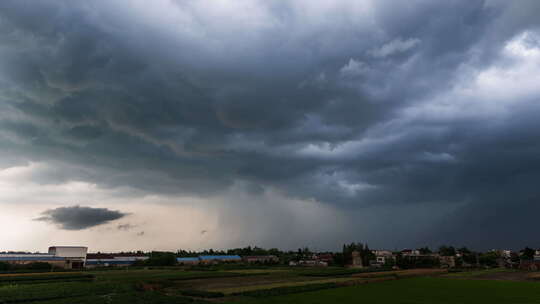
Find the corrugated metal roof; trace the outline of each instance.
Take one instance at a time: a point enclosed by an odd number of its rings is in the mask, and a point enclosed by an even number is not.
[[[62,261],[66,259],[62,257],[46,256],[32,256],[24,257],[21,256],[17,257],[0,257],[0,261]]]
[[[199,261],[199,257],[180,257],[182,258],[177,258],[178,263],[179,262],[186,261]]]
[[[112,259],[103,259],[99,260],[88,260],[86,261],[86,265],[106,265],[104,264],[113,265],[129,265],[134,263],[135,261],[120,260]]]
[[[205,255],[204,256],[200,256],[198,257],[202,260],[241,260],[241,257],[237,255]]]

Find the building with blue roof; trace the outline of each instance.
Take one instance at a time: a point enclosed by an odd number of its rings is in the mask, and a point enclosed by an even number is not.
[[[198,257],[201,261],[201,263],[207,263],[205,264],[224,262],[241,262],[242,260],[240,256],[236,255],[203,255]]]
[[[69,268],[67,263],[66,258],[53,255],[49,254],[0,254],[0,262],[18,265],[22,265],[41,262],[42,263],[48,263],[54,266],[64,268]]]
[[[177,263],[183,265],[196,265],[200,263],[200,261],[199,257],[179,257],[181,258],[177,258]]]

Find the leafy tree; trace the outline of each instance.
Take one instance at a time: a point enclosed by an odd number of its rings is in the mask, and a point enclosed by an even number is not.
[[[345,266],[345,262],[343,253],[336,253],[334,254],[333,255],[333,264],[341,266]]]
[[[524,259],[533,259],[535,254],[535,250],[531,248],[527,247],[521,251],[521,257]]]
[[[517,253],[513,252],[512,252],[510,256],[510,259],[512,263],[519,263],[520,261],[520,257]]]
[[[432,252],[428,246],[424,246],[426,247],[419,248],[418,250],[420,253],[420,254],[424,255],[431,254]]]
[[[171,266],[176,264],[176,256],[174,253],[170,252],[159,252],[155,251],[150,254],[150,258],[145,261],[145,265],[150,266]]]
[[[458,248],[457,251],[458,252],[462,254],[463,255],[470,254],[472,253],[468,248],[464,246],[465,247]]]
[[[439,248],[439,254],[442,256],[454,256],[456,255],[456,251],[454,247],[452,246],[446,246],[444,245]]]
[[[3,262],[0,262],[0,271],[6,271],[11,269],[11,264]]]
[[[480,264],[485,266],[494,267],[498,265],[497,260],[500,257],[498,253],[493,251],[488,251],[490,252],[482,253],[479,256],[479,262]]]
[[[362,260],[363,265],[368,265],[370,260],[371,260],[375,259],[375,255],[372,252],[367,244],[357,243],[352,242],[354,243],[349,244],[345,244],[344,243],[342,252],[343,256],[343,261],[345,265],[353,264],[352,263],[352,254],[355,250],[356,251],[358,252]]]

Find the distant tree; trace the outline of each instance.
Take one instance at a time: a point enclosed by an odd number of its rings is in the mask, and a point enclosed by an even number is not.
[[[171,266],[176,264],[176,254],[175,254],[171,252],[157,252],[155,251],[150,254],[150,258],[145,261],[145,265],[150,266]]]
[[[521,251],[521,257],[524,259],[533,259],[535,254],[535,250],[531,248],[527,247]]]
[[[458,252],[462,254],[463,255],[470,254],[472,253],[468,248],[464,246],[465,247],[458,248],[457,251]]]
[[[350,265],[352,262],[352,254],[355,250],[358,252],[361,258],[364,265],[368,265],[370,260],[372,260],[376,258],[372,251],[368,248],[370,247],[366,244],[358,243],[354,243],[348,244],[344,244],[342,249],[343,261],[344,265]]]
[[[10,270],[12,265],[8,263],[2,262],[0,262],[0,271],[5,271]]]
[[[340,266],[345,266],[345,262],[343,253],[336,253],[334,254],[333,255],[333,259],[332,263],[335,265]]]
[[[267,254],[270,255],[281,256],[283,254],[279,249],[275,248],[272,248],[268,250]]]
[[[484,266],[493,267],[498,266],[497,259],[501,257],[499,255],[497,252],[493,251],[488,251],[490,252],[487,252],[479,254],[479,263]]]
[[[439,254],[442,256],[454,256],[456,255],[456,251],[454,247],[452,246],[446,246],[444,245],[439,248]]]
[[[516,263],[516,264],[520,262],[520,257],[517,253],[513,252],[512,252],[510,256],[510,259],[512,263]]]
[[[432,252],[428,246],[424,246],[426,247],[419,248],[418,250],[420,253],[420,254],[424,255],[431,254]]]

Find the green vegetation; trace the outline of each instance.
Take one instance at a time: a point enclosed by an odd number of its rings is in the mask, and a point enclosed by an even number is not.
[[[55,269],[62,270],[58,267],[55,267],[49,263],[43,262],[35,262],[27,264],[13,264],[5,262],[0,262],[0,273],[13,273],[36,272],[47,272]]]
[[[94,279],[94,275],[90,274],[80,273],[41,273],[39,274],[30,274],[8,275],[0,275],[0,284],[16,284],[33,283],[40,282],[38,283],[49,282],[61,282],[84,281],[90,281]]]
[[[368,273],[361,269],[348,269],[335,267],[312,269],[305,268],[263,267],[242,268],[238,273],[233,270],[190,271],[176,267],[161,267],[152,270],[146,269],[51,273],[19,274],[0,274],[0,304],[23,303],[50,304],[151,303],[191,303],[195,304],[216,302],[248,304],[263,303],[348,303],[363,302],[425,304],[510,303],[515,304],[540,303],[540,283],[534,281],[531,273],[498,269],[447,274],[437,277],[405,278],[411,276],[437,276],[443,274],[434,269],[422,269]],[[529,282],[478,280],[484,278],[504,279],[505,275],[518,276]]]
[[[414,278],[369,284],[303,293],[292,294],[274,297],[239,300],[233,303],[256,304],[270,303],[274,304],[303,303],[316,304],[339,303],[373,303],[442,304],[453,304],[457,303],[464,304],[502,303],[523,304],[540,303],[540,289],[538,283],[532,282],[493,281],[475,280],[466,280],[435,278]]]

